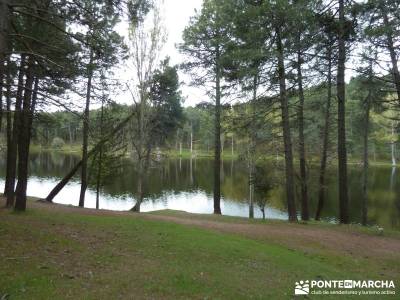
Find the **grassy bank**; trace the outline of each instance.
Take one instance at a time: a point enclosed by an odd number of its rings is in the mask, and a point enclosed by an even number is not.
[[[0,297],[5,294],[10,295],[10,299],[213,299],[293,299],[295,281],[307,279],[387,279],[399,281],[400,271],[400,240],[398,236],[389,237],[379,236],[373,230],[367,233],[355,228],[312,224],[306,225],[281,222],[250,222],[245,219],[224,217],[193,215],[177,212],[166,211],[149,214],[138,214],[103,212],[30,202],[27,213],[16,213],[0,209]],[[364,243],[375,245],[377,241],[384,246],[381,251],[365,248]],[[350,247],[339,243],[346,240]],[[344,296],[339,299],[350,299],[352,296]]]

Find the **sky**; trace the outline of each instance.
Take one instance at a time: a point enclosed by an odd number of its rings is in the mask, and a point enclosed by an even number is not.
[[[161,7],[161,15],[162,13],[164,27],[167,34],[167,40],[160,54],[160,60],[168,56],[170,57],[170,64],[174,65],[181,64],[186,59],[177,49],[176,45],[182,42],[182,35],[183,31],[188,24],[191,16],[195,15],[195,9],[200,11],[203,0],[163,0],[164,3]],[[190,82],[190,76],[179,70],[179,77],[182,84],[181,89],[184,100],[183,106],[193,106],[198,103],[206,100],[204,91],[199,88],[189,86]],[[118,77],[123,80],[129,80],[129,73],[133,72],[128,67],[124,66],[116,71]],[[131,96],[129,92],[125,92],[115,96],[117,102],[132,104]],[[116,30],[127,39],[128,35],[128,22],[124,21],[117,26]]]
[[[182,63],[186,58],[182,55],[181,55],[175,45],[182,42],[182,34],[184,29],[188,24],[191,16],[195,15],[195,9],[200,11],[203,0],[164,0],[165,27],[168,34],[168,39],[163,50],[163,57],[167,55],[171,57],[171,64],[177,64]],[[204,100],[204,93],[198,88],[188,86],[190,82],[190,77],[182,72],[179,73],[180,80],[184,82],[182,89],[183,96],[185,97],[185,101],[184,106],[192,106]]]

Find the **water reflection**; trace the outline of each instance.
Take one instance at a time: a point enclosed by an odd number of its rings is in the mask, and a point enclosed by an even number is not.
[[[148,211],[168,208],[198,213],[212,213],[213,209],[212,191],[213,183],[213,161],[208,159],[194,159],[168,159],[151,167],[147,181],[145,201],[142,205],[141,210]],[[383,227],[400,228],[400,187],[397,182],[398,171],[390,166],[371,166],[370,170],[368,210],[368,219],[371,224],[378,224]],[[30,160],[30,178],[28,188],[28,194],[32,196],[43,197],[52,189],[59,179],[67,173],[80,158],[76,156],[52,152],[32,153]],[[221,191],[223,197],[221,207],[224,214],[228,215],[248,217],[249,207],[247,201],[249,193],[248,186],[247,170],[244,162],[227,160],[222,162],[221,168]],[[122,166],[121,175],[109,182],[103,189],[100,200],[100,208],[116,210],[128,210],[134,206],[137,185],[136,181],[137,175],[132,161],[127,159]],[[357,166],[349,166],[350,214],[353,222],[359,223],[361,219],[362,197],[362,183],[361,168]],[[327,174],[327,194],[322,219],[335,221],[337,214],[337,186],[336,171],[331,168]],[[270,191],[265,212],[267,218],[286,219],[285,196],[283,188],[279,186]],[[79,183],[77,177],[56,197],[55,202],[77,205],[79,196]],[[311,168],[309,177],[310,203],[311,216],[315,213],[317,198],[317,184],[318,168]],[[263,168],[268,176],[275,176],[282,184],[283,172],[282,167],[266,162]],[[89,188],[86,203],[86,207],[95,207],[95,195],[94,188]],[[2,155],[0,159],[0,188],[4,189],[5,163]],[[254,212],[256,218],[262,218],[262,213],[256,204]]]

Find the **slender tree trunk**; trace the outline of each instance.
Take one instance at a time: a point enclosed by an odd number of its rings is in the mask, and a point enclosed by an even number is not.
[[[150,163],[151,153],[152,149],[150,145],[147,145],[147,148],[144,154],[144,156],[140,162],[141,164],[139,167],[138,173],[141,174],[138,179],[138,199],[131,211],[136,212],[140,212],[142,201],[143,203],[145,192],[146,178],[148,171]]]
[[[69,140],[71,146],[73,143],[73,137],[71,125],[69,122],[68,126]]]
[[[250,106],[251,112],[250,110],[251,118],[250,134],[249,153],[249,210],[249,218],[254,218],[254,194],[255,188],[254,190],[255,178],[255,163],[256,141],[256,133],[255,118],[257,94],[258,80],[258,73],[253,78],[253,98]]]
[[[99,209],[99,198],[101,182],[102,171],[103,147],[104,146],[100,146],[99,153],[99,161],[97,173],[96,184],[96,209]],[[104,100],[102,99],[101,113],[100,118],[100,136],[102,139],[103,135],[103,131],[104,111]]]
[[[2,129],[3,111],[3,103],[2,99],[3,83],[5,79],[5,75],[6,71],[5,63],[7,59],[8,51],[8,41],[9,21],[9,17],[10,13],[8,4],[8,0],[0,0],[0,133]]]
[[[190,141],[190,151],[192,157],[193,155],[193,127],[191,123]]]
[[[321,157],[320,166],[319,178],[318,199],[318,203],[315,218],[315,220],[320,220],[321,215],[325,200],[325,189],[326,191],[325,183],[325,179],[327,160],[328,147],[329,141],[330,119],[330,113],[332,94],[332,44],[330,44],[328,50],[328,67],[327,86],[328,84],[327,91],[327,98],[325,116],[325,121],[323,135],[323,141]]]
[[[363,194],[362,207],[362,225],[366,226],[367,225],[368,217],[368,188],[367,190],[368,182],[368,169],[369,165],[368,156],[368,139],[369,131],[370,105],[370,92],[367,98],[365,110],[365,123],[364,127],[363,146],[363,183],[362,190]]]
[[[7,184],[9,177],[9,168],[11,164],[9,162],[12,155],[10,152],[12,149],[12,124],[11,101],[11,83],[12,85],[10,61],[9,59],[7,65],[8,66],[7,71],[6,82],[7,86],[6,91],[6,117],[7,123],[6,123],[7,145],[7,157],[6,174],[6,178],[4,195],[7,197]],[[12,207],[14,203],[9,203],[7,202],[6,206],[8,207]]]
[[[216,71],[216,87],[215,120],[215,145],[214,168],[214,214],[221,214],[220,200],[221,196],[220,189],[220,179],[221,157],[221,126],[220,122],[221,106],[221,95],[220,78],[221,76],[220,71],[219,60],[220,58],[219,47],[217,47],[217,53],[216,58],[217,62]]]
[[[233,160],[234,152],[234,136],[232,132],[231,141],[231,152],[232,158]]]
[[[400,102],[400,71],[399,73],[397,58],[393,40],[393,32],[390,26],[386,10],[383,6],[382,9],[382,14],[385,27],[387,27],[386,33],[387,47],[389,51],[390,56],[392,65],[392,73],[394,82],[396,89],[399,104]]]
[[[140,207],[144,197],[144,181],[147,171],[145,167],[146,162],[145,161],[147,158],[144,139],[145,137],[144,127],[145,117],[145,109],[146,103],[145,88],[142,83],[140,90],[140,98],[138,120],[139,131],[138,144],[137,148],[138,150],[138,180],[137,185],[138,193],[138,197],[137,201],[131,211],[140,212]]]
[[[280,88],[280,99],[282,119],[282,124],[284,144],[285,160],[286,189],[287,205],[289,222],[297,221],[297,217],[296,206],[294,196],[294,175],[293,162],[292,145],[290,129],[288,101],[286,91],[285,73],[284,58],[282,42],[280,29],[278,26],[276,29],[276,39],[278,62],[278,72]]]
[[[19,66],[18,85],[17,90],[15,107],[14,114],[13,118],[12,135],[10,142],[7,146],[7,158],[6,177],[4,194],[7,196],[7,207],[12,207],[14,204],[15,194],[14,190],[16,177],[18,140],[20,129],[20,125],[22,101],[24,84],[25,68],[25,55],[21,55],[20,68]]]
[[[91,50],[89,63],[87,67],[88,75],[87,87],[86,96],[86,102],[84,114],[83,118],[83,132],[82,155],[81,178],[81,185],[79,203],[79,207],[84,207],[85,199],[85,195],[88,183],[87,182],[88,178],[87,177],[88,153],[89,126],[90,109],[91,93],[92,86],[93,68],[93,57],[94,55],[92,50]]]
[[[0,66],[0,133],[2,132],[3,118],[3,81],[4,83],[7,79],[6,78],[6,73],[4,64],[5,60],[3,62],[0,58],[0,64],[3,64],[1,65]]]
[[[32,104],[37,101],[32,100],[37,96],[38,85],[36,80],[34,90],[34,94],[32,93],[32,89],[34,81],[34,73],[33,75],[34,62],[33,57],[29,57],[26,78],[25,87],[21,117],[21,121],[20,123],[21,127],[18,139],[18,180],[15,193],[16,197],[14,210],[21,211],[26,211],[26,204],[28,176],[29,151],[31,131],[31,121],[32,119],[31,112],[33,108]]]
[[[299,99],[298,112],[299,146],[299,154],[300,174],[301,196],[301,218],[306,221],[309,220],[308,193],[307,184],[306,161],[305,145],[304,134],[304,93],[303,89],[302,64],[302,60],[301,53],[302,52],[298,51],[297,56],[297,75]]]
[[[338,49],[339,47],[338,56],[337,86],[338,110],[338,174],[339,196],[339,217],[340,223],[349,224],[349,213],[348,209],[349,205],[348,192],[347,163],[346,138],[345,113],[345,63],[346,59],[345,38],[345,25],[344,4],[344,0],[339,0],[339,26]]]
[[[395,148],[395,132],[394,127],[395,129],[394,122],[395,121],[392,121],[391,128],[391,134],[392,138],[391,145],[391,152],[392,162],[392,166],[396,166]]]

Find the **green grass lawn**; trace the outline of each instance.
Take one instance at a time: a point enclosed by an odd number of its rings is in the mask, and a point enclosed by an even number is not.
[[[10,299],[293,299],[295,281],[306,279],[394,279],[382,276],[382,263],[393,268],[389,273],[399,278],[400,265],[398,260],[368,260],[362,258],[358,261],[352,256],[343,255],[322,249],[315,255],[306,251],[302,248],[290,247],[279,242],[247,238],[242,236],[136,216],[116,215],[92,215],[60,210],[42,209],[35,207],[24,213],[15,213],[0,209],[0,296],[7,294]],[[322,299],[337,299],[323,295]],[[348,295],[338,299],[351,299]],[[363,299],[356,295],[353,299]],[[312,300],[320,298],[311,296]]]

